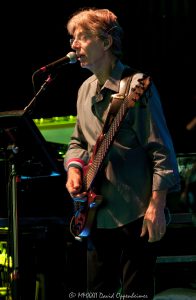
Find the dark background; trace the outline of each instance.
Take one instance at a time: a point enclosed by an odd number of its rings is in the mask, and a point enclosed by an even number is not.
[[[125,31],[124,42],[124,53],[123,62],[150,74],[158,87],[169,129],[172,136],[177,154],[196,153],[195,144],[195,128],[190,132],[186,130],[186,126],[196,115],[195,54],[195,30],[196,0],[84,0],[57,0],[53,1],[41,0],[15,1],[1,1],[0,8],[1,17],[0,22],[1,33],[0,38],[1,60],[0,64],[1,84],[1,90],[0,111],[22,109],[33,99],[34,93],[32,78],[33,73],[41,67],[64,56],[71,51],[66,28],[67,18],[78,8],[86,6],[95,6],[101,8],[109,8],[119,17],[119,21]],[[19,205],[20,216],[34,219],[21,225],[20,229],[22,249],[19,249],[22,282],[24,287],[24,299],[31,299],[30,294],[35,285],[35,273],[43,274],[46,282],[46,294],[51,295],[47,299],[65,299],[65,291],[83,291],[85,286],[85,277],[83,273],[85,261],[83,245],[74,243],[69,232],[69,219],[71,210],[69,206],[69,198],[64,189],[64,177],[60,179],[47,177],[21,182]],[[77,90],[85,78],[90,75],[89,71],[80,68],[79,64],[66,66],[58,76],[36,102],[32,117],[37,118],[49,118],[55,116],[75,115]],[[163,249],[163,255],[167,254],[166,249],[174,254],[195,254],[195,232],[190,231],[187,225],[183,231],[181,227],[176,227],[180,230],[168,234]],[[162,265],[156,275],[159,289],[159,276],[161,289],[165,285],[178,285],[174,282],[180,276],[180,287],[184,286],[181,281],[187,281],[191,273],[187,267],[185,275],[179,270],[169,265],[169,271],[163,273]],[[1,195],[7,206],[6,189],[5,191],[7,171],[4,159],[0,159],[0,173],[6,176],[0,176]],[[47,75],[40,75],[35,77],[36,91],[47,78]],[[171,201],[179,211],[187,212],[187,207],[181,206],[178,196]],[[51,216],[59,217],[58,221],[54,220]],[[39,220],[39,216],[48,218]],[[2,218],[2,202],[0,208]],[[190,246],[187,240],[190,236]],[[66,199],[68,205],[64,205]]]
[[[123,62],[148,73],[152,76],[159,90],[169,128],[173,138],[176,152],[180,153],[195,152],[195,130],[187,131],[186,126],[196,115],[195,105],[196,101],[195,68],[195,27],[196,1],[192,0],[122,0],[118,1],[112,0],[99,1],[95,0],[80,1],[76,0],[68,1],[64,0],[48,1],[44,0],[16,1],[11,0],[1,4],[1,20],[4,16],[1,27],[1,50],[3,54],[1,58],[1,92],[0,111],[22,109],[30,102],[34,95],[32,80],[32,74],[41,67],[64,56],[71,50],[69,44],[69,37],[66,30],[66,24],[69,16],[80,7],[91,6],[111,9],[117,16],[125,32],[123,44],[124,50]],[[76,115],[76,97],[79,86],[86,77],[92,74],[88,71],[83,69],[77,64],[65,66],[62,71],[37,101],[34,107],[33,117],[37,118],[41,117],[46,118],[56,116]],[[36,76],[35,81],[37,91],[47,78],[47,74]]]

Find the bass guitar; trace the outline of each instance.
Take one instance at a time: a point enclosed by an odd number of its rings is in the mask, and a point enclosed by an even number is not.
[[[86,197],[82,198],[74,198],[74,214],[71,220],[70,225],[70,232],[72,233],[76,240],[82,241],[82,240],[90,235],[91,230],[94,223],[98,207],[100,206],[103,200],[102,195],[96,195],[96,182],[102,168],[104,160],[106,157],[111,146],[126,115],[129,109],[135,106],[136,103],[141,97],[150,85],[151,81],[150,77],[144,75],[143,78],[139,79],[137,85],[133,88],[131,90],[130,94],[124,98],[121,102],[120,107],[109,128],[107,132],[100,135],[98,139],[94,148],[93,154],[88,164],[83,171],[83,191],[86,192]]]

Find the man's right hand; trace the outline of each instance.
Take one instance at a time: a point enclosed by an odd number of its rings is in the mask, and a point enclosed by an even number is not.
[[[82,188],[82,173],[80,169],[74,167],[70,167],[68,170],[67,174],[67,178],[66,187],[71,196],[71,197],[75,197],[79,196]]]

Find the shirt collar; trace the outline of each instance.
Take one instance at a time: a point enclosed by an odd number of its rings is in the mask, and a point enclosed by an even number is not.
[[[117,93],[119,90],[120,85],[120,81],[122,77],[123,72],[126,67],[124,64],[122,64],[120,60],[118,60],[115,65],[110,76],[106,81],[103,87],[103,88],[107,88],[111,90],[112,90]]]

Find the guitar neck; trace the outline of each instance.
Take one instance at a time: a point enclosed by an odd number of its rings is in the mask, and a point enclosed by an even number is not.
[[[129,101],[125,99],[122,103],[118,112],[109,129],[107,133],[104,135],[102,140],[93,158],[93,160],[89,167],[84,179],[84,183],[85,189],[87,192],[91,187],[95,179],[103,164],[103,162],[110,148],[118,130],[128,110],[127,102]]]
[[[103,164],[103,162],[110,148],[123,121],[129,109],[129,108],[134,107],[136,102],[140,99],[141,96],[150,84],[150,80],[148,76],[145,80],[146,86],[143,85],[143,81],[139,89],[137,86],[133,90],[133,92],[123,99],[117,114],[116,115],[111,124],[108,131],[104,134],[102,139],[97,148],[92,161],[88,168],[88,169],[84,177],[84,187],[86,191],[90,190]],[[142,89],[142,91],[139,90]]]

